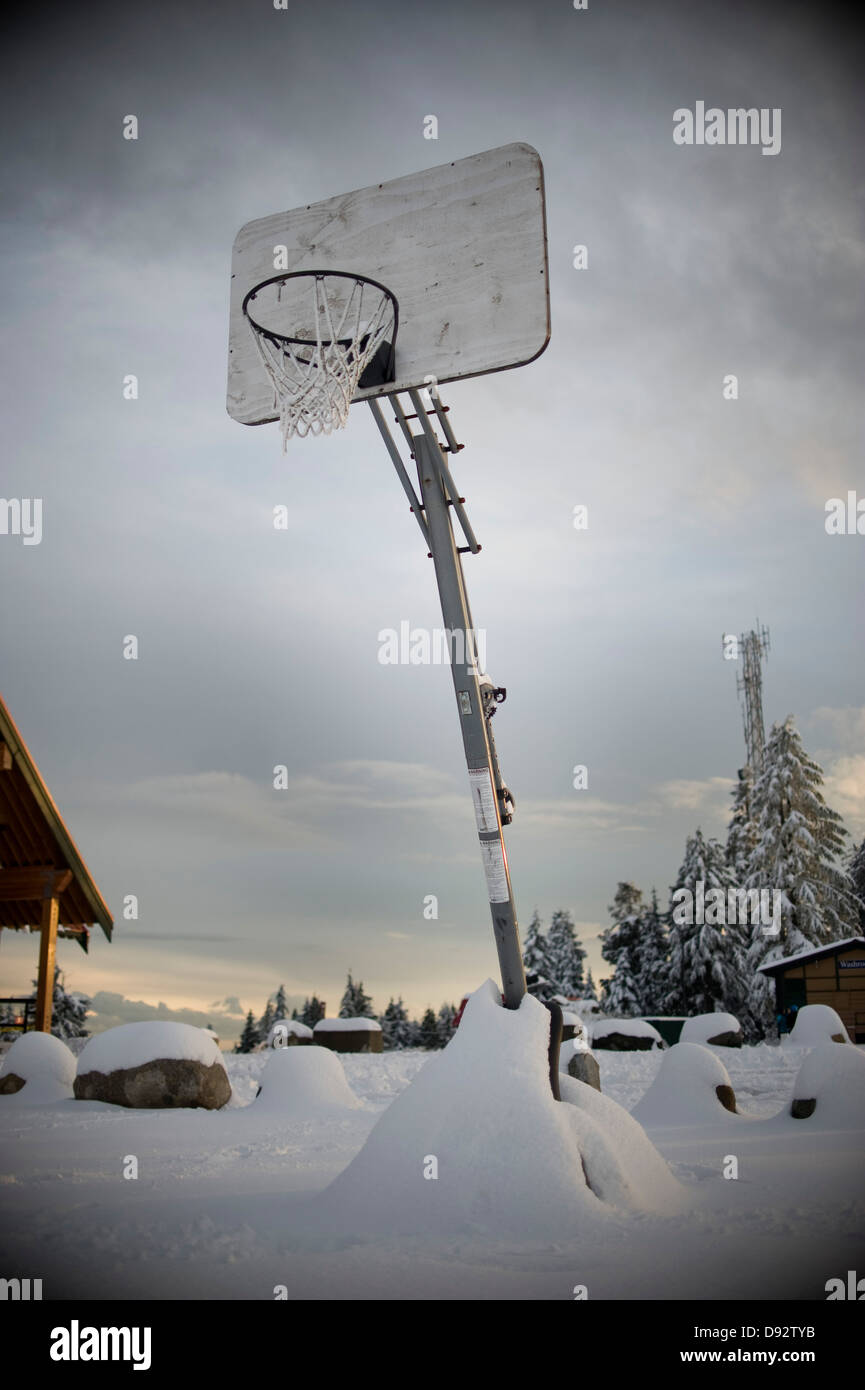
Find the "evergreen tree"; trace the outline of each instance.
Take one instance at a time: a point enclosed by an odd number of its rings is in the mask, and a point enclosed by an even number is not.
[[[735,938],[726,928],[730,874],[723,846],[713,838],[706,839],[699,828],[687,839],[684,859],[671,892],[668,982],[665,1008],[668,1013],[690,1015],[723,1011],[738,1003],[741,983],[742,963],[736,948]]]
[[[259,1020],[257,1025],[258,1039],[261,1042],[266,1042],[269,1037],[270,1031],[275,1020],[273,1003],[268,999],[264,1012]]]
[[[287,1018],[287,1000],[284,985],[280,984],[276,994],[273,1013],[273,1020],[274,1022],[283,1020]]]
[[[586,954],[576,934],[571,914],[567,910],[557,909],[552,915],[550,928],[546,938],[545,947],[550,981],[555,983],[555,992],[567,998],[580,997],[585,986],[583,963]]]
[[[291,1015],[291,1021],[300,1021],[299,1013],[297,1007],[293,1007]]]
[[[75,993],[67,993],[64,986],[64,976],[55,964],[53,989],[51,1034],[63,1040],[90,1036],[86,1024],[86,1015],[92,1001],[89,996]]]
[[[634,1017],[640,1013],[639,981],[640,977],[641,937],[643,917],[646,910],[641,891],[629,882],[619,882],[613,903],[608,908],[614,923],[602,932],[602,957],[614,966],[614,976],[602,981],[603,991],[602,1003],[606,1012],[614,1017]]]
[[[535,908],[528,929],[523,948],[523,961],[527,984],[527,992],[546,1002],[557,992],[550,980],[550,972],[545,939],[537,908]]]
[[[858,904],[859,928],[860,935],[865,929],[865,838],[857,848],[854,846],[849,859],[848,870],[848,875],[852,886],[851,890]]]
[[[583,999],[592,1000],[598,1003],[598,996],[596,987],[591,969],[588,969],[583,994]]]
[[[345,1018],[358,1017],[374,1017],[372,998],[365,993],[362,982],[354,982],[351,972],[349,970],[345,990],[340,1004],[339,1017]]]
[[[441,1043],[436,1016],[432,1009],[428,1007],[421,1018],[419,1033],[419,1046],[427,1050],[439,1049]]]
[[[305,999],[304,1004],[299,1016],[300,1021],[310,1028],[313,1029],[317,1023],[325,1016],[325,1005],[317,996],[313,995],[311,999]]]
[[[757,842],[757,832],[752,816],[754,800],[754,783],[750,767],[746,766],[738,771],[738,780],[733,792],[733,806],[729,823],[725,853],[731,883],[738,887],[743,886],[747,876],[749,859]]]
[[[238,1054],[247,1054],[253,1051],[259,1040],[257,1027],[251,1009],[247,1015],[244,1027],[239,1040],[234,1050]]]
[[[455,1031],[454,1022],[457,1011],[455,1005],[443,1003],[438,1012],[437,1024],[440,1048],[446,1046],[450,1041]]]
[[[822,794],[823,770],[805,752],[791,715],[781,724],[774,725],[765,752],[764,768],[754,787],[755,818],[758,838],[749,861],[746,888],[779,893],[778,932],[769,936],[763,923],[753,923],[747,959],[751,978],[750,1002],[752,1015],[765,1034],[774,1027],[774,981],[759,972],[758,966],[855,934],[859,920],[858,905],[848,878],[838,866],[846,835],[839,815],[828,807]]]
[[[380,1020],[383,1037],[383,1048],[387,1050],[401,1050],[411,1046],[413,1042],[413,1031],[401,996],[396,1002],[392,997]]]
[[[665,1010],[669,987],[667,974],[669,943],[665,919],[659,908],[657,893],[653,886],[650,904],[642,919],[642,940],[639,958],[639,973],[637,983],[637,993],[642,1013],[652,1015],[662,1014]]]

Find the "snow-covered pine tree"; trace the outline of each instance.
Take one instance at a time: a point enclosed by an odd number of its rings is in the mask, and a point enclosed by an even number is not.
[[[453,1004],[443,1003],[438,1012],[437,1023],[439,1038],[439,1044],[442,1048],[449,1043],[455,1031],[454,1022],[457,1011]]]
[[[388,1050],[401,1050],[411,1046],[413,1037],[411,1025],[401,996],[396,1002],[392,997],[380,1020],[383,1037],[383,1049]]]
[[[234,1050],[236,1054],[247,1054],[253,1051],[258,1042],[258,1032],[253,1013],[249,1010],[240,1038]]]
[[[848,867],[848,875],[852,885],[852,892],[859,906],[859,929],[860,935],[865,929],[865,837],[858,848],[854,846],[850,855]]]
[[[523,947],[523,961],[527,982],[527,992],[547,1002],[558,990],[551,982],[545,938],[537,908],[535,908],[530,921]]]
[[[269,998],[264,1011],[258,1022],[257,1028],[259,1041],[266,1042],[269,1036],[271,1028],[275,1020],[273,1004]]]
[[[750,857],[757,840],[756,826],[752,818],[754,805],[754,782],[750,767],[746,766],[738,770],[738,779],[732,793],[733,803],[728,827],[725,854],[731,882],[736,885],[744,884]]]
[[[86,1025],[86,1015],[92,1001],[88,995],[67,992],[64,985],[64,977],[59,968],[55,965],[52,1011],[52,1034],[61,1039],[65,1039],[89,1036],[89,1030]]]
[[[423,1014],[420,1024],[418,1045],[427,1050],[433,1050],[441,1047],[441,1043],[436,1016],[433,1010],[428,1007]]]
[[[354,982],[351,972],[349,970],[345,990],[340,1004],[339,1017],[345,1018],[356,1017],[374,1017],[372,998],[365,993],[362,981]]]
[[[582,996],[585,984],[583,965],[586,953],[577,936],[570,911],[557,908],[552,915],[550,928],[545,941],[546,956],[548,964],[547,975],[556,987],[555,992],[570,999]]]
[[[589,968],[586,975],[586,980],[583,993],[583,999],[598,1001],[598,996],[596,987],[591,969]]]
[[[753,1016],[765,1034],[774,1028],[774,981],[757,971],[759,966],[857,933],[859,918],[858,905],[847,876],[837,865],[847,836],[839,815],[828,807],[822,793],[823,771],[805,752],[791,715],[784,722],[773,726],[765,751],[764,768],[754,787],[755,817],[758,839],[749,860],[746,888],[779,892],[778,935],[768,935],[762,923],[753,924],[747,960],[751,978],[750,1001]]]
[[[642,918],[642,939],[639,960],[639,974],[637,982],[637,993],[642,1014],[661,1014],[665,1011],[668,992],[667,965],[669,943],[665,919],[659,908],[657,892],[653,886],[650,903]]]
[[[733,935],[728,934],[726,926],[730,875],[723,846],[714,838],[706,838],[699,827],[687,840],[684,859],[671,892],[669,942],[668,984],[665,1012],[689,1015],[722,1011],[738,998],[741,976],[741,965]]]
[[[614,966],[614,975],[602,982],[603,992],[602,1005],[606,1013],[613,1017],[635,1017],[641,1012],[639,990],[642,921],[646,909],[641,892],[633,883],[619,882],[613,902],[608,908],[614,924],[602,932],[602,957]]]
[[[276,1022],[287,1018],[287,1000],[284,985],[280,984],[275,997],[273,1015],[273,1021]]]
[[[320,1021],[325,1015],[325,1004],[314,995],[310,999],[306,999],[300,1014],[300,1021],[310,1028],[314,1028],[316,1023]]]

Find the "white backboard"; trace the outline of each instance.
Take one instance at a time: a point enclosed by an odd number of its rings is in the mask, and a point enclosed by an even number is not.
[[[227,408],[231,417],[250,426],[277,420],[272,390],[241,307],[248,290],[282,271],[337,270],[364,275],[388,286],[400,306],[393,382],[357,391],[355,400],[424,385],[429,374],[439,383],[524,365],[544,352],[550,332],[543,170],[539,154],[527,144],[517,143],[245,224],[233,247]]]

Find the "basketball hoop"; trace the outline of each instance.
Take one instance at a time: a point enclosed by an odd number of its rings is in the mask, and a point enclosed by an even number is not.
[[[346,425],[351,403],[358,387],[378,385],[394,379],[394,346],[398,324],[398,300],[385,286],[365,276],[336,271],[304,271],[273,276],[253,287],[243,299],[242,311],[247,320],[263,366],[274,388],[274,406],[279,412],[284,451],[289,437],[327,434]],[[277,323],[285,323],[295,331],[290,334],[280,332]],[[261,305],[255,303],[256,319],[249,308],[261,295]],[[270,324],[258,321],[264,316],[272,320]]]

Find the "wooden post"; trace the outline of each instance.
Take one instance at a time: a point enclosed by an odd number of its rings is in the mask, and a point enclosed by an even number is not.
[[[50,1033],[52,1022],[54,981],[57,931],[59,916],[59,896],[54,894],[44,898],[42,902],[38,981],[35,1030]]]

